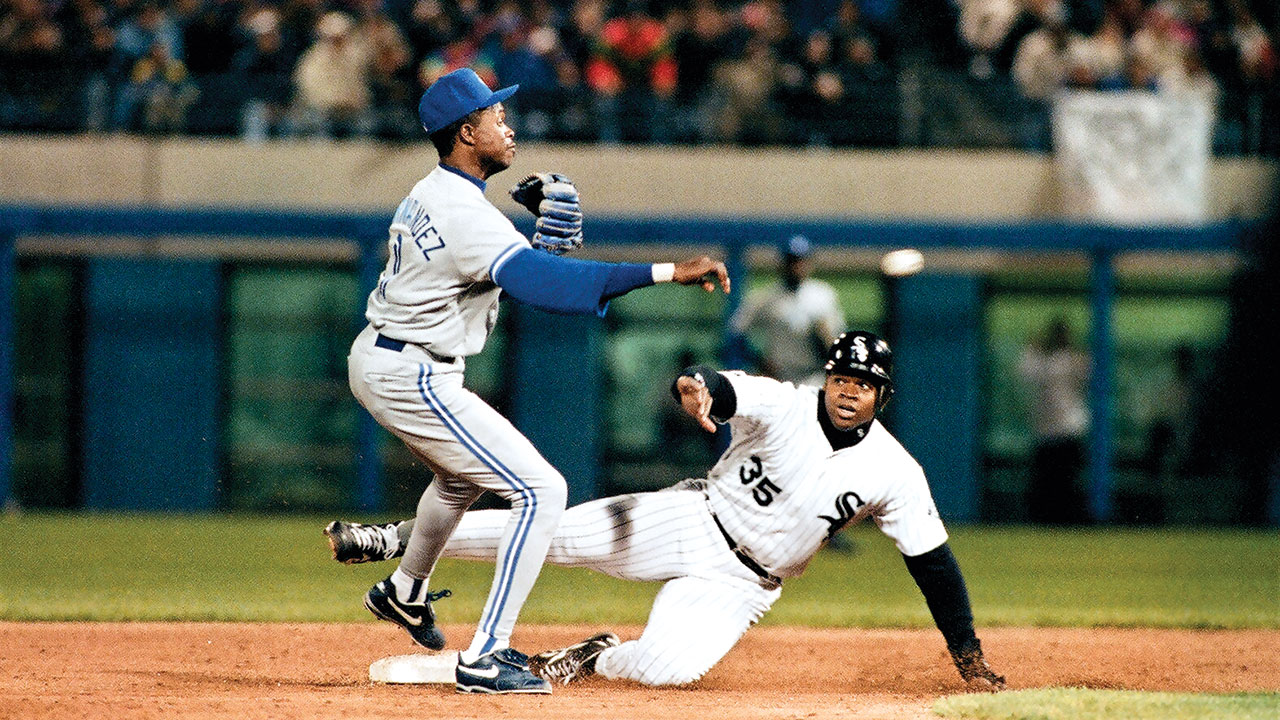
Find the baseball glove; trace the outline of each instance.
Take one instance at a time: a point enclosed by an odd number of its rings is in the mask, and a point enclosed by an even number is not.
[[[992,670],[986,661],[979,641],[976,638],[957,649],[951,650],[952,658],[962,678],[971,690],[990,692],[998,692],[1006,689],[1006,679]]]
[[[538,217],[535,233],[531,241],[534,247],[559,255],[580,247],[583,241],[582,228],[582,216],[577,189],[569,178],[557,173],[538,173],[526,177],[510,190],[511,197]]]

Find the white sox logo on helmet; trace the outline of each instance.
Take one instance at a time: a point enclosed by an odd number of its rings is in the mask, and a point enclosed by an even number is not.
[[[866,362],[869,357],[870,352],[865,343],[865,338],[861,336],[854,337],[853,348],[859,362]]]

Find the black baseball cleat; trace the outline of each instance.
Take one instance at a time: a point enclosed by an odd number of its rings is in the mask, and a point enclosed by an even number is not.
[[[398,600],[394,586],[389,577],[373,586],[366,594],[364,601],[365,607],[379,618],[399,625],[405,629],[418,644],[432,650],[442,650],[446,643],[444,633],[436,626],[434,612],[430,603],[452,595],[447,589],[436,592],[425,592],[424,603],[404,603]]]
[[[608,631],[562,649],[546,651],[530,658],[529,663],[530,670],[546,680],[565,684],[594,674],[596,659],[603,650],[620,645],[619,637]]]
[[[530,672],[528,656],[510,648],[505,648],[482,656],[472,663],[464,663],[460,658],[455,670],[456,690],[462,693],[508,694],[549,694],[553,691],[550,682]]]
[[[324,528],[324,534],[328,539],[334,560],[347,564],[354,564],[387,560],[398,556],[399,542],[395,523],[369,525],[342,521],[333,521]]]

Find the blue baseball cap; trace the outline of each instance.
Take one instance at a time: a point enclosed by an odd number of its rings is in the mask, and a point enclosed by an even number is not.
[[[808,238],[803,235],[798,234],[791,237],[780,245],[779,251],[785,257],[804,259],[811,255],[812,251],[812,247]]]
[[[457,121],[472,112],[502,102],[515,93],[519,86],[514,85],[493,92],[471,68],[459,68],[437,79],[422,95],[418,108],[420,121],[427,133],[431,134]]]

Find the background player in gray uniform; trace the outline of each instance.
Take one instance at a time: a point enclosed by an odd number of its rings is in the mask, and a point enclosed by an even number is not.
[[[823,388],[796,385],[736,372],[694,366],[677,377],[671,389],[683,408],[708,431],[727,421],[733,431],[730,446],[704,479],[686,480],[666,490],[600,499],[568,509],[552,539],[548,561],[562,566],[591,568],[624,579],[664,582],[640,639],[622,643],[610,632],[531,658],[531,668],[548,678],[565,683],[592,673],[654,685],[684,684],[698,679],[732,648],[739,638],[778,599],[784,578],[798,576],[821,547],[847,525],[869,517],[895,542],[923,595],[963,679],[975,689],[1002,690],[1006,681],[988,667],[975,631],[967,590],[920,466],[875,417],[891,395],[891,352],[885,342],[869,332],[844,333],[829,347]],[[407,524],[362,525],[334,522],[326,530],[338,561],[357,562],[396,555]],[[499,510],[467,513],[444,550],[447,557],[494,560],[503,521]]]
[[[418,643],[435,650],[445,646],[429,603],[447,594],[428,591],[431,572],[465,511],[486,489],[511,502],[511,509],[495,515],[490,557],[496,562],[494,581],[473,640],[460,655],[456,673],[458,691],[547,693],[551,685],[528,671],[526,657],[508,646],[516,618],[541,568],[568,497],[564,479],[508,420],[463,386],[464,357],[480,353],[495,323],[500,293],[530,305],[561,313],[603,313],[609,299],[654,282],[672,281],[712,288],[715,277],[728,293],[728,279],[723,264],[702,256],[677,264],[615,264],[564,259],[559,253],[581,243],[581,217],[574,188],[557,175],[526,179],[512,193],[540,214],[532,245],[484,195],[486,179],[511,165],[515,151],[514,133],[506,124],[502,103],[517,87],[492,91],[468,68],[443,76],[424,92],[418,112],[440,156],[440,163],[412,189],[397,210],[390,225],[388,262],[367,302],[368,325],[354,341],[349,357],[349,384],[356,399],[382,425],[406,443],[436,474],[419,501],[415,523],[398,570],[367,592],[364,605],[378,617],[403,626]]]
[[[730,326],[736,341],[758,352],[760,374],[795,383],[821,384],[821,359],[832,342],[846,326],[836,290],[829,284],[812,276],[812,245],[804,235],[794,235],[778,246],[782,262],[782,276],[776,283],[750,293],[731,320]]]

